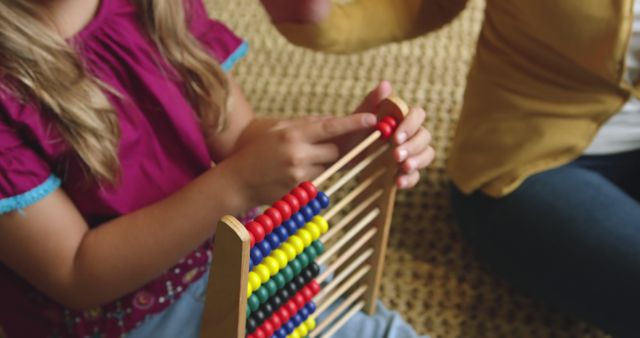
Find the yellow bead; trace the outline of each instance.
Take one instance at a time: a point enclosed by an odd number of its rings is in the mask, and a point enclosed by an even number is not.
[[[257,290],[261,285],[262,284],[260,276],[255,272],[253,271],[248,273],[248,280],[250,285],[251,290]]]
[[[296,235],[293,235],[286,241],[290,244],[295,248],[296,254],[297,255],[303,252],[303,251],[305,247],[304,243],[302,239]]]
[[[312,240],[316,240],[320,237],[321,233],[321,231],[320,226],[312,222],[310,222],[305,225],[305,229],[310,232],[312,236]]]
[[[269,280],[270,276],[270,272],[269,268],[266,267],[265,264],[261,263],[254,268],[255,273],[256,272],[260,279],[261,283],[265,283]]]
[[[308,331],[305,324],[303,323],[295,330],[301,337],[305,337],[307,335]]]
[[[295,247],[291,244],[287,242],[281,244],[280,249],[286,254],[287,260],[288,261],[290,262],[291,261],[296,257],[297,253]]]
[[[279,269],[279,265],[278,261],[274,258],[270,256],[269,256],[265,258],[264,257],[263,264],[266,265],[269,270],[270,277],[271,276],[273,276],[278,273]]]
[[[279,267],[280,270],[284,268],[288,263],[288,259],[287,255],[284,251],[280,249],[273,250],[270,256],[274,258],[278,263]],[[292,248],[294,251],[295,253],[295,249]]]
[[[305,324],[310,332],[311,331],[314,329],[315,329],[316,325],[315,319],[313,317],[309,317],[305,322]]]
[[[247,299],[250,298],[251,294],[252,296],[252,291],[249,287],[247,290]]]
[[[312,236],[310,232],[303,228],[297,231],[296,236],[300,237],[302,239],[305,248],[309,246],[311,244],[312,240]]]
[[[302,338],[296,330],[294,330],[291,334],[286,337],[288,338]]]
[[[313,222],[319,226],[321,230],[321,234],[323,234],[327,232],[329,228],[329,224],[328,223],[324,217],[318,215],[313,217],[312,222]]]

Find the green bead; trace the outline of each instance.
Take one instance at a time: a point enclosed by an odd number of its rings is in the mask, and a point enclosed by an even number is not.
[[[306,252],[304,252],[300,254],[297,259],[299,259],[301,264],[302,268],[305,268],[310,262],[310,260]]]
[[[314,246],[312,245],[311,245],[305,249],[305,253],[306,253],[308,258],[312,261],[317,257],[317,252]]]
[[[248,308],[249,308],[251,312],[257,311],[260,305],[260,301],[256,293],[255,293],[251,295],[248,300]]]
[[[299,274],[300,273],[302,269],[302,265],[300,259],[302,252],[301,255],[299,255],[292,261],[288,264],[292,267],[294,274],[294,276]]]
[[[319,255],[323,253],[325,249],[325,248],[322,242],[318,240],[317,240],[312,243],[312,244],[316,250],[317,254]]]
[[[275,282],[272,277],[264,286],[267,288],[270,297],[274,295],[276,292],[278,288],[276,282]]]
[[[284,270],[283,270],[277,274],[272,278],[275,282],[278,289],[283,288],[287,281],[285,276],[284,275]],[[285,269],[286,271],[286,266]]]
[[[247,305],[246,310],[246,316],[247,318],[250,317],[251,313],[251,311],[249,307]]]
[[[292,266],[292,265],[295,260],[294,258],[281,272],[283,273],[283,274],[286,280],[285,283],[291,282],[290,281],[294,278],[296,274]]]
[[[269,298],[269,292],[266,287],[260,287],[256,292],[261,304],[265,303]]]

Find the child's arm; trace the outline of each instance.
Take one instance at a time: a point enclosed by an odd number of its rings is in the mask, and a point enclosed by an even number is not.
[[[309,48],[328,52],[341,53],[355,52],[390,42],[413,38],[439,28],[450,21],[463,10],[468,0],[354,0],[346,4],[331,3],[331,0],[261,0],[267,11],[271,15],[278,30],[292,43]]]
[[[255,205],[271,202],[288,192],[296,181],[313,177],[327,163],[334,161],[338,155],[335,145],[325,141],[341,135],[372,127],[376,122],[371,114],[359,114],[343,118],[329,118],[310,123],[294,123],[261,135],[260,140],[254,140],[174,194],[158,202],[90,229],[68,196],[60,189],[34,204],[24,209],[24,216],[16,212],[0,216],[0,261],[10,267],[26,280],[52,298],[70,308],[85,309],[109,302],[135,290],[158,276],[215,233],[215,222],[225,214],[237,214]],[[249,105],[234,91],[230,115],[251,116],[251,112],[242,111]],[[220,148],[231,151],[233,144],[227,144]]]

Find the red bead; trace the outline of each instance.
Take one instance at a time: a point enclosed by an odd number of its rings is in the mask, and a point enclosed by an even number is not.
[[[261,327],[260,327],[256,329],[256,330],[253,334],[255,338],[267,338],[267,336],[265,332],[263,331]]]
[[[283,221],[283,217],[282,215],[277,209],[273,208],[269,208],[265,210],[264,215],[268,216],[272,221],[273,223],[274,228],[279,226],[281,225]]]
[[[248,334],[246,338],[254,338],[256,337],[252,334],[249,334],[249,336]]]
[[[386,123],[387,124],[394,130],[395,130],[398,124],[397,123],[397,119],[391,116],[385,116],[381,121]]]
[[[280,213],[282,217],[283,221],[287,220],[291,217],[292,213],[292,210],[288,203],[285,202],[281,200],[279,201],[278,201],[273,204],[273,208],[277,209]]]
[[[273,327],[274,329],[274,331],[280,329],[282,325],[282,322],[280,318],[277,313],[274,313],[268,320]]]
[[[277,313],[280,319],[280,320],[283,324],[288,322],[290,318],[290,313],[287,309],[286,306],[281,306]]]
[[[295,196],[298,200],[301,207],[307,205],[309,201],[309,196],[305,190],[299,187],[295,187],[291,192],[291,194]]]
[[[266,337],[272,337],[274,333],[274,328],[269,321],[265,321],[262,325],[261,327],[264,332],[266,335]]]
[[[314,295],[309,286],[304,286],[306,287],[303,287],[300,293],[301,293],[305,300],[305,303],[309,302],[313,299]]]
[[[306,305],[305,298],[304,298],[301,293],[296,293],[298,294],[294,295],[293,300],[294,301],[296,306],[300,309]]]
[[[307,181],[300,184],[299,187],[305,190],[307,193],[309,197],[309,200],[314,200],[317,195],[318,192],[316,187],[313,184],[313,183]]]
[[[379,121],[377,125],[377,130],[381,132],[382,135],[381,138],[386,140],[387,139],[392,135],[393,131],[393,130],[390,125],[384,122],[385,121]]]
[[[295,315],[298,311],[298,308],[296,304],[293,300],[289,300],[285,305],[285,306],[291,317]]]
[[[263,241],[266,235],[263,226],[259,223],[252,221],[253,222],[249,222],[246,226],[247,230],[253,234],[256,243]]]
[[[248,231],[248,232],[250,239],[250,247],[253,248],[255,244],[255,237],[252,232]]]
[[[315,296],[319,293],[321,288],[320,287],[316,280],[313,280],[307,285],[313,293],[314,297]]]
[[[255,221],[262,225],[264,229],[266,235],[270,234],[273,230],[274,226],[274,224],[271,218],[263,214],[256,217]]]
[[[284,201],[290,206],[292,214],[294,214],[300,210],[300,203],[296,197],[291,194],[288,194],[284,196],[282,200]]]

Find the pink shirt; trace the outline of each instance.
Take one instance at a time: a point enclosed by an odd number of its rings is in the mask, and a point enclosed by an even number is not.
[[[171,68],[161,61],[161,57],[154,45],[147,40],[136,18],[136,8],[127,0],[102,0],[96,18],[74,38],[81,55],[92,73],[120,93],[122,97],[108,96],[119,117],[121,137],[118,151],[121,165],[121,181],[115,188],[102,189],[95,184],[87,184],[80,163],[48,119],[46,108],[40,109],[35,104],[19,102],[7,91],[0,91],[0,213],[23,209],[60,187],[69,195],[90,226],[94,227],[106,221],[144,207],[168,196],[210,168],[211,160],[193,109],[183,94],[179,81],[166,78]],[[11,337],[119,337],[139,324],[147,316],[161,311],[180,297],[186,288],[205,273],[211,258],[211,244],[206,242],[164,274],[135,292],[102,307],[82,312],[66,310],[36,290],[7,267],[0,263],[0,327]],[[185,0],[189,13],[191,31],[227,70],[246,53],[246,44],[223,25],[208,18],[201,0]]]

